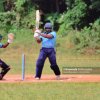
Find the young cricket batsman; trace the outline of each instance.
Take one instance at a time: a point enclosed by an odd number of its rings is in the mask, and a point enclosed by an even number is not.
[[[38,29],[37,28],[34,34],[34,37],[38,43],[42,43],[42,45],[39,56],[36,63],[36,72],[35,79],[39,80],[41,77],[42,72],[43,68],[46,58],[50,59],[49,60],[51,69],[52,69],[56,76],[56,79],[60,79],[60,73],[61,75],[60,70],[57,64],[56,59],[56,53],[55,49],[56,41],[56,32],[54,31],[53,30],[52,24],[49,22],[47,22],[44,26],[44,30],[45,30],[42,34],[41,31]]]

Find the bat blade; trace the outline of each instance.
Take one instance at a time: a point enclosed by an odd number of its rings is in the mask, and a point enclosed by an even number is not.
[[[36,10],[36,29],[40,29],[39,28],[40,17],[40,13],[39,10]]]

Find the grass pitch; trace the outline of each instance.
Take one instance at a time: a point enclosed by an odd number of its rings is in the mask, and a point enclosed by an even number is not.
[[[99,87],[100,89],[100,83],[75,83],[51,82],[48,82],[44,83],[0,83],[0,90],[1,88],[0,95],[0,100],[42,100],[100,100],[100,92]],[[8,64],[12,67],[12,70],[7,74],[21,74],[22,70],[21,68],[22,64],[22,55],[24,52],[26,59],[25,57],[26,64],[25,66],[26,70],[25,74],[32,74],[32,76],[35,72],[35,66],[38,55],[39,54],[40,44],[38,45],[33,38],[33,34],[29,31],[23,31],[16,33],[16,37],[14,43],[9,46],[8,48],[4,49],[0,49],[0,58],[1,58]],[[100,67],[100,55],[78,55],[74,54],[74,55],[68,52],[67,52],[69,48],[67,48],[67,45],[65,41],[67,39],[63,38],[65,39],[58,38],[57,42],[60,43],[59,47],[56,48],[57,52],[57,61],[60,68],[62,70],[63,67],[75,67],[73,66],[80,67]],[[47,58],[43,71],[43,74],[54,74],[50,68],[50,65]]]
[[[7,83],[3,84],[4,83],[0,84],[1,93],[0,91],[0,100],[34,100],[32,99],[37,100],[100,100],[100,94],[99,96],[100,90],[99,91],[100,85],[100,83],[63,83],[55,82],[53,83],[23,83],[25,84],[21,83],[17,83],[5,84]]]

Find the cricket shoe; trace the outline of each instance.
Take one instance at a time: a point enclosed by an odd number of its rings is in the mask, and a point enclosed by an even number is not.
[[[40,78],[39,77],[35,77],[36,80],[40,80]]]
[[[56,80],[60,80],[60,75],[56,75]]]

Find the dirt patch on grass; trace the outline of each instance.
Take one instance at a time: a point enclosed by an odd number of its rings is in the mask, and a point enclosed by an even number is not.
[[[34,79],[34,76],[30,75],[26,75],[24,79],[25,80],[22,80],[22,76],[20,75],[8,75],[6,76],[5,76],[3,80],[0,80],[0,83],[23,83],[27,82],[25,83],[32,82],[100,82],[100,75],[61,75],[61,76],[60,80],[56,80],[56,79],[55,75],[42,75],[41,79],[39,80]]]

